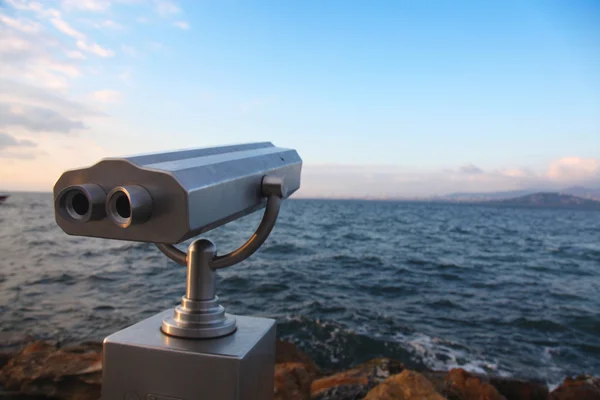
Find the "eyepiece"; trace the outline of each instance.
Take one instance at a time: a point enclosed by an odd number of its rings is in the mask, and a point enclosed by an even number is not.
[[[57,208],[60,214],[65,218],[82,223],[94,220],[100,220],[104,218],[105,214],[104,202],[105,204],[106,194],[103,188],[95,184],[83,184],[70,186],[61,191],[57,198]]]
[[[114,189],[108,194],[106,204],[106,213],[113,223],[120,227],[125,228],[129,227],[130,225],[144,223],[151,217],[153,205],[152,198],[148,192],[143,186],[136,185],[118,187]]]

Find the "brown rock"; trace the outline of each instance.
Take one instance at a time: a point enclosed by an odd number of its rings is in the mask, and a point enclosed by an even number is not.
[[[102,361],[101,353],[96,345],[81,346],[59,349],[55,346],[44,342],[35,342],[10,359],[0,372],[0,383],[8,389],[27,395],[46,396],[69,400],[94,400],[100,398],[100,392]]]
[[[445,393],[445,379],[448,371],[420,371],[420,374],[429,380],[434,386],[437,392],[441,394]]]
[[[313,400],[326,400],[330,399],[341,400],[348,400],[361,399],[374,387],[392,375],[399,373],[404,369],[404,365],[397,361],[384,358],[375,359],[349,370],[315,380],[311,386],[311,391]]]
[[[495,387],[498,391],[498,392],[509,400],[547,400],[548,396],[548,389],[545,384],[537,382],[532,382],[511,378],[495,377],[493,376],[489,378],[489,383]]]
[[[20,351],[27,345],[32,342],[32,338],[28,335],[20,332],[0,332],[0,368],[2,368],[14,355]]]
[[[393,375],[367,393],[363,400],[445,400],[436,390],[432,382],[419,373],[405,369],[401,374]]]
[[[586,376],[581,376],[574,378],[567,377],[563,384],[553,391],[548,398],[550,400],[600,400],[600,378],[594,378]]]
[[[310,373],[313,378],[320,373],[319,369],[310,357],[299,349],[295,344],[288,342],[277,340],[276,343],[276,364],[281,363],[301,363],[306,366],[306,370]]]
[[[307,371],[305,363],[280,363],[275,365],[274,394],[273,400],[310,400],[310,388],[312,380],[311,374]]]
[[[450,371],[446,377],[445,382],[445,394],[449,399],[464,400],[506,400],[491,384],[484,382],[479,378],[469,373],[461,368],[457,368]]]

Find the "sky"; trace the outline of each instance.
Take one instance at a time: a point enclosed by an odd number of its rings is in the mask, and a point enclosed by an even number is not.
[[[412,1],[288,1],[58,0],[54,1],[0,0],[0,190],[50,191],[63,170],[90,165],[105,157],[268,140],[279,146],[296,149],[304,161],[300,197],[397,198],[431,196],[464,191],[483,192],[531,188],[554,189],[577,185],[600,188],[600,3],[595,0]]]

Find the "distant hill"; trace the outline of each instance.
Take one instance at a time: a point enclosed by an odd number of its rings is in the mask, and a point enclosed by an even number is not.
[[[462,192],[449,194],[444,196],[436,197],[435,200],[459,202],[475,202],[500,200],[517,198],[539,193],[551,192],[537,189],[524,189],[526,190],[506,191],[498,192],[476,193]],[[552,193],[557,193],[593,200],[600,200],[600,188],[594,189],[582,187],[570,187],[556,191],[552,191]]]
[[[585,199],[600,200],[600,188],[596,189],[592,189],[583,187],[571,187],[558,191],[560,193],[583,198]]]
[[[534,190],[521,190],[517,191],[492,192],[480,193],[474,193],[464,192],[454,193],[436,198],[436,199],[446,201],[467,202],[486,201],[507,199],[514,198],[531,194],[537,192]]]
[[[484,202],[487,204],[510,206],[518,206],[547,208],[568,208],[581,209],[600,210],[600,201],[592,200],[566,194],[561,193],[545,192],[539,192],[515,198],[490,201]]]

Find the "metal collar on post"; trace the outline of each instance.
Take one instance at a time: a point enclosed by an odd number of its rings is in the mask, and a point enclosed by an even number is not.
[[[262,181],[261,188],[263,195],[267,197],[267,204],[260,224],[249,240],[237,249],[225,255],[217,256],[217,250],[215,244],[206,239],[198,239],[191,243],[186,254],[172,245],[164,244],[156,244],[159,250],[172,260],[181,265],[187,265],[187,283],[186,294],[182,299],[181,305],[176,308],[173,316],[163,320],[161,329],[166,334],[173,336],[189,338],[211,338],[223,336],[234,332],[236,328],[235,317],[225,313],[224,308],[218,304],[218,298],[215,294],[216,290],[215,270],[232,266],[244,260],[253,254],[264,242],[272,231],[278,216],[282,198],[286,196],[285,186],[282,178],[271,176],[265,176]]]

